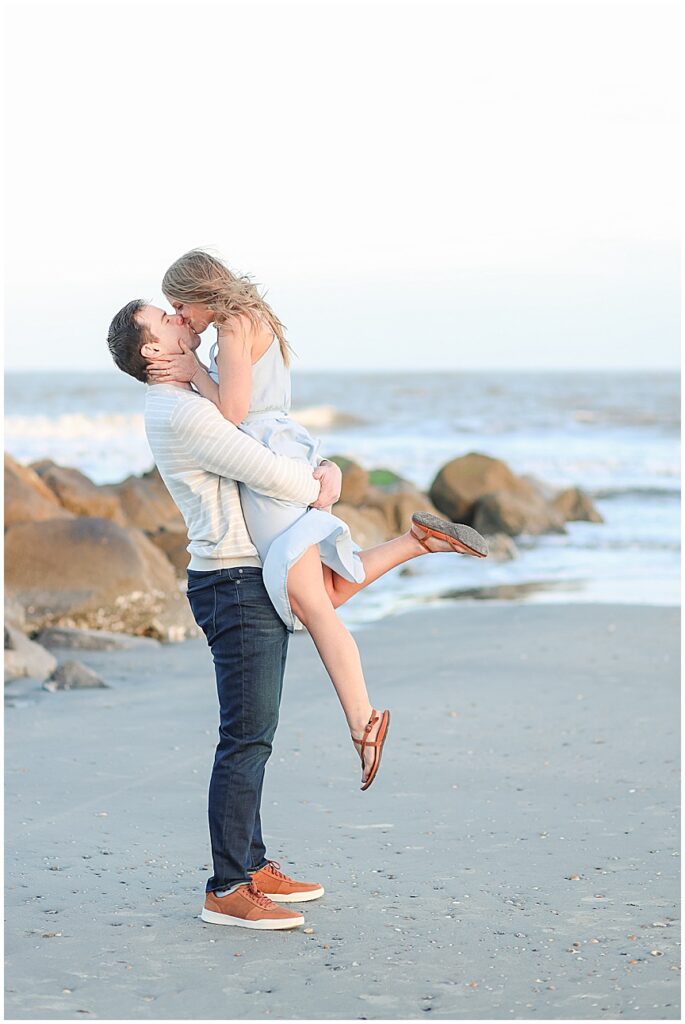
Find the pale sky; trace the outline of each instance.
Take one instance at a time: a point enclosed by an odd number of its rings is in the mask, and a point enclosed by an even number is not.
[[[169,263],[192,246],[208,246],[263,285],[298,354],[297,369],[621,368],[677,366],[679,338],[679,9],[676,3],[559,2],[343,3],[140,3],[36,4],[6,4],[6,368],[105,370],[113,366],[104,341],[110,318],[128,299],[140,296],[161,304],[160,279]]]

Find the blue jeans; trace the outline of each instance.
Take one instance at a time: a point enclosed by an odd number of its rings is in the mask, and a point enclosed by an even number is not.
[[[265,766],[270,755],[278,721],[289,634],[273,607],[264,587],[261,568],[247,566],[209,571],[188,571],[188,598],[195,619],[207,638],[214,660],[220,712],[219,737],[210,781],[208,814],[214,873],[207,881],[206,892],[251,882],[249,873],[268,863],[261,830],[260,808]]]

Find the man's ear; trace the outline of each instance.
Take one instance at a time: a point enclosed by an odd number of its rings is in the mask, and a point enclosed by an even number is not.
[[[152,360],[161,352],[158,343],[151,341],[145,341],[140,350],[141,354],[145,359]]]

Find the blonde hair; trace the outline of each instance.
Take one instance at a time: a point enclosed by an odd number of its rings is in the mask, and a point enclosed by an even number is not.
[[[208,305],[214,314],[216,325],[226,324],[241,314],[246,315],[255,327],[265,323],[278,339],[284,363],[288,367],[292,350],[285,338],[285,328],[247,275],[235,274],[218,258],[201,249],[193,249],[182,256],[169,267],[163,277],[162,290],[168,298],[187,303],[199,302]]]

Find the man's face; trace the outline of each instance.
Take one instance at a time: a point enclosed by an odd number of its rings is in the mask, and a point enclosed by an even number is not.
[[[151,340],[144,343],[141,349],[141,353],[145,359],[151,360],[160,355],[177,354],[183,351],[179,342],[183,341],[188,348],[194,351],[198,348],[201,342],[199,335],[195,332],[182,314],[178,313],[172,315],[157,307],[146,305],[135,315],[138,323],[145,326],[151,336]]]
[[[215,315],[210,307],[204,303],[185,303],[166,294],[165,296],[177,313],[182,314],[186,320],[198,334],[203,333],[214,319]]]

